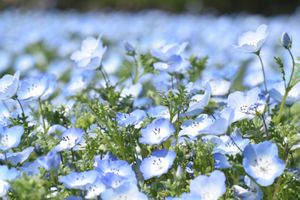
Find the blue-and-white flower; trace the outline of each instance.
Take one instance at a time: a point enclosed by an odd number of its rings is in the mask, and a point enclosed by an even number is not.
[[[129,182],[130,183],[124,183],[119,187],[115,189],[108,189],[104,191],[101,195],[101,199],[104,200],[115,200],[121,199],[140,200],[146,200],[148,199],[146,195],[140,192],[139,191],[137,185],[133,183]]]
[[[140,143],[152,145],[156,144],[160,144],[165,141],[175,132],[175,128],[173,124],[172,125],[168,119],[161,118],[155,120],[151,123],[146,126],[145,128],[141,129],[141,131],[142,137],[139,139]]]
[[[8,152],[6,156],[7,161],[8,161],[13,165],[15,166],[19,164],[20,163],[22,163],[27,160],[29,156],[30,156],[34,149],[34,147],[28,147],[23,150],[24,151],[18,152]]]
[[[7,75],[3,76],[0,80],[0,100],[5,100],[13,97],[16,93],[18,88],[19,82],[19,77],[20,75],[18,71],[12,76],[13,75]]]
[[[88,189],[88,186],[94,183],[96,180],[100,175],[97,171],[93,170],[89,170],[91,171],[77,172],[72,172],[69,174],[68,175],[59,177],[59,182],[64,184],[65,187],[71,189],[79,189],[84,190]]]
[[[268,35],[267,28],[268,28],[267,25],[263,24],[257,28],[255,32],[250,31],[242,34],[239,38],[238,40],[238,44],[236,47],[236,48],[246,52],[253,53],[259,52]]]
[[[85,198],[90,199],[94,199],[99,196],[102,192],[106,190],[106,186],[103,183],[100,178],[97,178],[95,182],[93,184],[87,185],[86,190],[87,190],[87,194],[86,194]]]
[[[220,198],[226,191],[226,187],[225,182],[226,178],[223,172],[216,170],[209,175],[211,176],[200,175],[190,182],[190,193],[191,193],[198,196],[198,199],[211,200],[216,200]]]
[[[256,115],[258,113],[263,113],[266,103],[265,98],[260,95],[261,91],[257,88],[255,88],[248,91],[244,92],[237,91],[233,93],[229,94],[227,102],[228,106],[234,110],[233,120],[231,121],[234,122],[239,121],[245,119],[253,119]]]
[[[137,182],[135,174],[131,167],[127,162],[122,160],[102,159],[101,160],[99,156],[96,156],[95,159],[94,166],[95,170],[96,170],[100,173],[102,182],[109,188],[116,188],[120,186],[123,182],[132,182],[136,184]]]
[[[285,168],[285,162],[279,158],[278,153],[277,145],[269,141],[266,141],[258,144],[250,144],[245,147],[243,154],[244,158],[243,159],[243,164],[244,168],[248,175],[254,178],[259,185],[263,186],[268,186],[273,184],[274,180],[282,174]]]
[[[263,198],[263,193],[259,186],[252,181],[248,176],[245,176],[244,179],[245,184],[248,188],[246,189],[240,186],[236,185],[233,186],[234,192],[235,197],[240,199],[243,200],[262,200]]]
[[[180,73],[184,72],[191,67],[191,64],[185,59],[181,55],[183,51],[186,47],[188,43],[177,44],[173,43],[175,44],[171,44],[161,47],[160,49],[152,50],[151,53],[154,57],[160,60],[160,62],[158,62],[154,63],[154,68],[158,70],[165,71],[170,72],[168,73],[173,73],[175,72]]]
[[[58,169],[60,164],[61,159],[59,154],[55,151],[51,150],[53,151],[48,152],[46,156],[39,157],[37,160],[37,161],[41,167],[42,166],[44,169],[49,170],[54,169]]]
[[[54,147],[54,151],[60,152],[61,151],[73,149],[76,145],[80,144],[83,140],[84,131],[82,129],[74,128],[70,128],[66,130],[62,135],[60,143],[56,146]]]
[[[6,151],[10,149],[18,146],[21,140],[21,138],[24,132],[24,128],[21,126],[14,126],[10,128],[0,126],[0,148],[2,151]]]
[[[35,77],[28,78],[21,81],[20,80],[20,85],[17,93],[18,99],[23,100],[29,101],[32,100],[36,100],[40,98],[42,99],[46,99],[47,98],[55,91],[56,87],[56,79],[54,75],[46,74],[44,74],[39,76]]]
[[[211,88],[209,83],[207,83],[203,89],[204,93],[202,94],[197,94],[192,97],[190,101],[188,110],[187,111],[184,115],[190,116],[194,116],[200,114],[203,110],[205,106],[207,106],[210,100],[211,94]]]
[[[137,125],[146,117],[146,113],[142,110],[137,109],[130,113],[129,114],[125,113],[117,113],[116,118],[118,125],[124,127],[132,126]]]
[[[151,107],[147,110],[147,113],[150,117],[155,118],[161,118],[170,119],[170,114],[169,110],[166,106],[162,106],[161,105],[157,106]]]
[[[239,153],[243,153],[240,151],[243,151],[245,147],[249,144],[249,139],[243,139],[242,137],[239,129],[235,129],[231,136],[226,135],[222,136],[220,136],[220,141],[213,151],[215,153],[220,153],[228,155],[235,155]]]
[[[153,177],[159,177],[163,174],[167,173],[170,168],[171,168],[176,157],[176,153],[174,152],[175,151],[162,149],[163,150],[156,150],[156,151],[152,153],[152,155],[146,158],[141,162],[140,169],[143,175],[145,180],[149,179]]]
[[[75,61],[78,67],[88,69],[95,69],[101,66],[102,60],[102,58],[107,49],[107,47],[103,45],[102,40],[101,42],[101,37],[100,35],[97,39],[92,37],[89,37],[84,40],[83,41],[81,45],[81,49],[77,51],[74,52],[71,56],[71,60]]]

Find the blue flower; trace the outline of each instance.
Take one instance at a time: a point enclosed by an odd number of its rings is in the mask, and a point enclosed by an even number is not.
[[[100,35],[97,39],[92,37],[89,37],[84,40],[83,41],[81,45],[81,49],[77,51],[74,52],[71,56],[71,60],[75,61],[78,67],[80,68],[91,69],[95,69],[101,66],[102,60],[102,58],[107,49],[107,47],[103,45],[101,40],[101,36]]]
[[[166,106],[156,106],[154,107],[150,107],[147,111],[147,113],[150,117],[155,118],[161,118],[170,119],[170,115],[169,110]]]
[[[58,169],[60,164],[61,159],[59,154],[55,151],[53,150],[49,152],[48,153],[46,156],[39,157],[37,160],[37,161],[44,169],[49,170],[54,169]]]
[[[159,177],[163,174],[167,173],[170,168],[171,168],[176,157],[176,153],[175,152],[171,150],[167,150],[163,149],[164,150],[157,150],[154,152],[153,152],[151,156],[146,158],[141,162],[140,169],[143,175],[145,180],[149,179],[153,177]]]
[[[24,132],[24,128],[21,126],[14,126],[10,128],[4,127],[0,127],[0,148],[2,151],[6,151],[10,149],[18,146],[21,140],[21,138]]]
[[[168,139],[175,131],[175,127],[171,124],[169,120],[162,118],[154,120],[151,124],[148,124],[145,128],[141,129],[141,131],[142,137],[139,139],[140,143],[152,145],[156,144],[160,144]]]
[[[252,177],[256,180],[256,182],[262,186],[268,186],[273,184],[274,180],[282,174],[285,168],[285,162],[279,158],[278,153],[277,145],[269,141],[266,141],[258,144],[250,144],[245,147],[243,154],[244,158],[243,159],[243,165],[246,172]]]
[[[245,176],[244,179],[245,185],[249,188],[247,189],[246,189],[240,186],[236,185],[233,186],[234,192],[235,197],[240,199],[243,200],[259,200],[263,199],[263,193],[259,186],[252,181],[248,176]]]
[[[9,152],[7,153],[6,158],[11,164],[15,166],[20,163],[22,163],[26,160],[27,160],[31,153],[33,152],[34,148],[35,147],[29,147],[20,152],[13,152],[15,153]]]
[[[59,179],[59,182],[64,184],[66,188],[71,189],[77,189],[86,190],[89,185],[93,184],[100,175],[97,171],[93,170],[89,170],[91,171],[77,172],[72,172],[69,174],[65,176],[61,176]]]
[[[0,100],[5,100],[13,97],[16,93],[18,88],[19,80],[19,76],[20,76],[19,72],[16,72],[13,76],[11,75],[7,75],[3,76],[0,80]]]
[[[124,113],[117,113],[116,118],[117,122],[119,126],[126,127],[130,126],[137,125],[146,117],[146,113],[142,110],[137,109],[137,110],[134,111],[128,114]]]
[[[81,142],[82,142],[84,133],[84,131],[80,129],[76,128],[69,128],[63,133],[61,139],[62,139],[58,145],[54,147],[54,149],[53,150],[58,152],[66,150],[68,150],[72,149]]]
[[[144,193],[139,192],[138,188],[136,185],[136,184],[130,182],[128,183],[124,183],[119,187],[115,189],[108,189],[104,191],[101,195],[101,199],[104,200],[113,200],[121,199],[140,200],[146,200],[148,199]]]
[[[215,169],[226,169],[231,167],[231,165],[228,160],[226,156],[226,155],[219,153],[215,153],[213,154],[214,162]]]
[[[228,97],[227,104],[228,102],[228,107],[232,108],[234,111],[233,119],[232,122],[241,121],[239,120],[248,119],[253,119],[256,115],[257,113],[261,113],[264,111],[266,103],[265,99],[260,95],[260,91],[257,87],[246,92],[242,92],[238,91],[231,93]]]
[[[10,187],[8,181],[11,181],[15,179],[20,176],[20,172],[14,168],[9,169],[6,165],[2,166],[4,165],[0,166],[0,197],[2,197],[6,196],[7,192]]]
[[[39,99],[39,98],[44,99],[48,98],[54,91],[56,88],[56,79],[54,75],[46,74],[44,74],[39,76],[25,79],[20,82],[20,85],[17,94],[18,98],[21,100],[29,101]]]
[[[184,72],[191,67],[190,63],[185,59],[181,56],[182,52],[186,48],[187,44],[188,43],[185,43],[181,44],[171,44],[161,47],[160,49],[152,50],[151,55],[160,60],[160,62],[157,62],[153,65],[155,69],[168,72],[171,73],[177,72],[178,73],[182,73]]]
[[[87,194],[86,194],[85,198],[90,199],[94,199],[99,196],[102,192],[106,190],[106,186],[103,183],[100,178],[97,178],[95,182],[91,184],[87,185],[86,190],[87,190]]]
[[[208,83],[204,86],[203,91],[204,89],[204,94],[197,94],[193,96],[192,97],[189,104],[189,107],[187,111],[184,115],[189,116],[194,116],[200,114],[203,110],[205,106],[207,106],[210,100],[211,94],[211,88],[209,83]]]
[[[235,155],[239,153],[243,153],[240,151],[243,151],[245,147],[249,144],[249,139],[243,139],[240,133],[239,129],[235,129],[233,133],[229,136],[225,135],[226,136],[220,136],[220,141],[214,149],[213,153],[220,153],[230,155]]]
[[[191,194],[197,195],[199,199],[210,200],[216,200],[220,198],[226,191],[225,178],[226,180],[226,178],[223,172],[216,170],[209,175],[211,176],[200,175],[190,182],[190,190]]]
[[[136,184],[137,182],[135,174],[131,167],[126,161],[120,160],[104,159],[100,159],[100,157],[96,156],[95,158],[94,167],[100,174],[101,176],[101,180],[107,185],[105,186],[114,188],[118,187],[122,182],[132,182]]]

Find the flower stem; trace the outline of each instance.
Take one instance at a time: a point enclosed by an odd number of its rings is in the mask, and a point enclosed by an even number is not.
[[[264,65],[260,54],[260,51],[255,54],[258,56],[262,69],[264,81],[264,84],[265,92],[268,93],[267,85],[266,81],[266,77]]]
[[[40,97],[38,100],[40,111],[40,115],[42,119],[42,123],[44,132],[46,134],[47,131],[46,126],[44,115],[44,113],[42,103]]]
[[[292,89],[293,85],[291,85],[291,82],[293,78],[295,65],[295,61],[293,56],[290,50],[291,49],[287,49],[291,57],[293,63],[292,67],[292,71],[290,75],[289,81],[285,90],[285,92],[282,100],[281,103],[278,116],[277,117],[275,121],[277,123],[279,123],[281,119],[283,112],[284,107],[286,102],[286,100],[288,96],[289,91]]]
[[[135,75],[133,80],[133,84],[136,84],[139,78],[139,64],[135,56],[133,56],[134,61],[135,65]]]

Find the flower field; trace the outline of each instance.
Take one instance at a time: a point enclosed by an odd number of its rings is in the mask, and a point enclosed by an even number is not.
[[[94,12],[84,13],[54,11],[50,12],[9,10],[0,14],[0,197],[4,199],[60,199],[75,200],[79,199],[124,200],[162,199],[171,200],[214,200],[221,199],[262,200],[300,200],[300,56],[300,42],[299,13],[288,16],[264,17],[246,14],[221,16],[205,15],[171,14],[155,11],[149,11],[132,14],[123,12],[100,13]]]

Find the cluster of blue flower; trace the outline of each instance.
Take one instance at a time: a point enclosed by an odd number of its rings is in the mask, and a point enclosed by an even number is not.
[[[292,39],[287,33],[282,33],[281,46],[288,51],[292,61],[292,68],[289,78],[285,73],[282,61],[276,58],[283,77],[278,83],[268,80],[261,54],[261,50],[268,36],[268,26],[260,25],[256,30],[242,34],[238,39],[237,49],[250,53],[257,57],[261,65],[262,84],[245,91],[236,91],[232,89],[234,82],[221,77],[201,78],[201,59],[187,56],[185,51],[189,43],[171,43],[142,54],[129,42],[124,45],[133,72],[124,80],[107,72],[103,59],[110,49],[103,40],[101,35],[97,37],[88,37],[82,41],[81,46],[70,55],[70,59],[76,64],[79,70],[76,74],[66,73],[70,81],[66,87],[63,76],[58,77],[50,72],[24,78],[20,71],[2,76],[0,80],[0,162],[0,197],[18,197],[14,183],[26,176],[31,177],[38,176],[48,180],[54,192],[46,191],[47,198],[90,199],[100,198],[104,200],[119,199],[141,200],[150,198],[165,199],[215,200],[226,197],[247,200],[257,200],[265,198],[279,198],[281,179],[284,173],[300,165],[289,161],[292,152],[300,149],[299,121],[295,123],[295,134],[275,136],[282,125],[293,121],[286,121],[287,108],[297,104],[300,99],[300,82],[299,65],[291,53]],[[189,145],[200,143],[204,146],[198,151],[208,153],[205,158],[213,160],[213,168],[204,165],[206,171],[202,171],[197,168],[196,159],[197,149],[189,149]],[[172,190],[165,185],[167,180],[183,182],[184,187]],[[55,115],[50,111],[56,109],[63,105],[64,111]],[[156,187],[169,191],[161,195]],[[197,80],[192,81],[190,76],[198,74]],[[133,156],[129,158],[117,156],[122,154]],[[79,123],[81,119],[88,126],[83,126]],[[298,177],[292,173],[294,182]],[[66,117],[69,122],[62,122]],[[271,190],[264,190],[270,186]],[[103,136],[101,141],[99,135]]]

